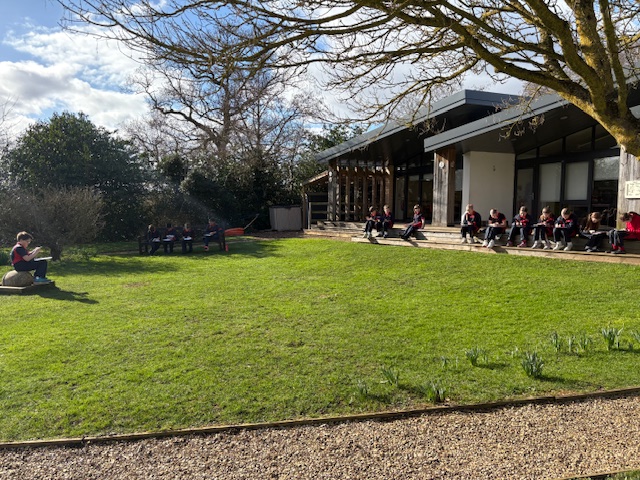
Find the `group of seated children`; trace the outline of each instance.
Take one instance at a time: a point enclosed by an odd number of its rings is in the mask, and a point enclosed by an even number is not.
[[[608,231],[601,226],[602,215],[598,212],[590,213],[584,226],[580,229],[576,215],[567,208],[562,209],[560,216],[555,217],[548,206],[544,207],[538,221],[534,223],[526,207],[522,206],[517,214],[513,219],[513,224],[508,236],[506,246],[510,247],[514,245],[518,236],[521,238],[518,247],[526,247],[528,237],[532,232],[534,242],[531,248],[552,249],[551,242],[556,243],[552,250],[561,250],[570,251],[573,247],[572,237],[579,235],[587,239],[585,251],[590,252],[597,252],[601,247],[603,240],[608,237],[614,254],[625,254],[624,240],[640,240],[640,216],[634,212],[629,212],[620,216],[620,220],[626,223],[625,228],[621,230],[612,229]],[[491,209],[487,223],[483,247],[494,248],[496,237],[504,233],[507,227],[506,217],[496,209]],[[467,243],[467,235],[470,239],[468,243],[477,243],[476,235],[480,228],[480,215],[474,211],[473,204],[468,204],[461,218],[461,229],[462,243]]]
[[[388,230],[393,227],[393,217],[389,205],[384,205],[382,214],[379,214],[377,208],[373,206],[369,208],[369,214],[366,218],[365,228],[363,238],[372,238],[372,230],[375,228],[377,232],[377,236],[387,238],[388,236]]]
[[[162,233],[152,224],[148,226],[147,237],[147,242],[150,246],[149,255],[154,255],[162,244],[164,253],[173,253],[174,245],[176,241],[181,240],[182,253],[191,253],[193,250],[193,240],[195,236],[195,232],[189,223],[185,223],[180,233],[171,223],[167,223],[166,227]],[[208,224],[203,235],[204,250],[209,251],[209,241],[219,242],[222,229],[214,219],[209,219]]]

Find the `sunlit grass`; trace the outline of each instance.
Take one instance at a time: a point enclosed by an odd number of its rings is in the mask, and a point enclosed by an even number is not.
[[[640,384],[637,366],[640,345],[631,332],[640,331],[640,317],[636,305],[638,268],[632,266],[380,246],[315,239],[256,240],[232,239],[229,252],[149,257],[134,255],[95,255],[97,251],[71,252],[70,259],[50,265],[49,274],[58,288],[24,296],[1,296],[0,338],[0,440],[9,440],[118,433],[229,423],[266,421],[415,407],[435,400],[426,385],[437,385],[455,403],[485,401],[555,392],[584,391]],[[522,352],[536,351],[545,362],[540,378],[528,377],[521,365]],[[552,332],[563,338],[590,336],[594,342],[585,350],[553,347]],[[600,331],[609,326],[623,329],[619,348],[609,350]],[[472,348],[487,354],[474,368],[464,356]]]

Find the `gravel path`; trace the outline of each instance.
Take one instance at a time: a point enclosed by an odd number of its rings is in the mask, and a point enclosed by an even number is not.
[[[482,412],[442,412],[390,421],[368,421],[258,430],[242,430],[238,432],[88,445],[81,448],[48,447],[0,451],[0,480],[93,479],[332,479],[421,479],[547,479],[635,468],[640,468],[640,395],[614,399],[593,399],[572,403],[517,406]]]

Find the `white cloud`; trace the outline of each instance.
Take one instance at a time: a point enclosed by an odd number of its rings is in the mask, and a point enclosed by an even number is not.
[[[146,112],[144,96],[127,91],[128,78],[140,65],[122,50],[120,45],[93,37],[65,32],[58,30],[41,28],[20,36],[8,32],[3,42],[29,60],[6,62],[0,62],[0,103],[8,102],[13,105],[11,109],[12,118],[10,124],[17,124],[18,131],[22,131],[31,123],[37,120],[46,120],[55,112],[68,111],[74,113],[83,112],[97,125],[113,130],[119,128],[125,121],[138,118]]]

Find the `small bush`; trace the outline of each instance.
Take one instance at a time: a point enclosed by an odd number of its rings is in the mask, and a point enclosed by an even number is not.
[[[10,254],[5,251],[0,250],[0,265],[8,265],[10,262]]]

